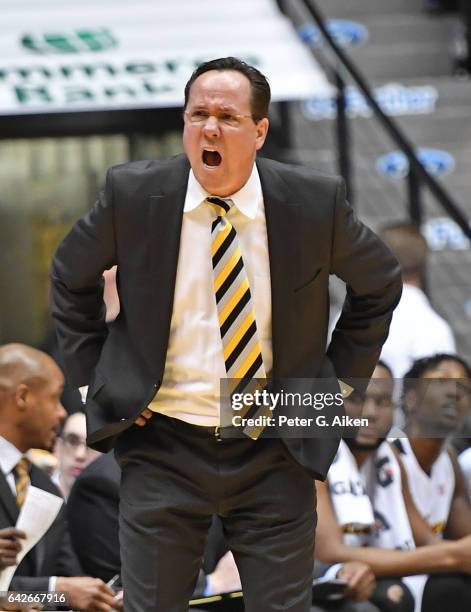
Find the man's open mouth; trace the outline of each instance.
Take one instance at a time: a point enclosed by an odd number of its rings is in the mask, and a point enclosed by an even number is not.
[[[216,151],[204,149],[202,157],[203,163],[208,166],[214,167],[219,166],[222,160],[220,153]]]

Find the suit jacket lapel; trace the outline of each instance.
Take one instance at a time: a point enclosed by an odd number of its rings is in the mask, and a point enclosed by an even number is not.
[[[299,222],[299,204],[292,201],[288,186],[270,166],[266,160],[258,159],[257,164],[262,186],[266,217],[271,280],[272,314],[273,370],[273,376],[278,377],[278,369],[279,357],[287,343],[287,336],[291,327],[291,320],[294,315],[293,301],[295,282],[296,263],[300,256],[296,236],[298,235],[297,226]]]
[[[15,526],[17,522],[19,514],[19,509],[16,503],[16,499],[15,499],[3,473],[0,470],[0,502],[3,506],[11,526]],[[41,540],[28,554],[22,563],[30,563],[32,575],[34,575],[35,567],[39,567],[37,564],[37,557],[38,551],[37,547],[41,545]],[[35,484],[32,481],[31,484]]]
[[[19,514],[19,510],[14,497],[6,479],[3,473],[0,470],[0,502],[3,506],[5,510],[6,514],[11,522],[11,525],[15,525]]]
[[[151,344],[149,358],[154,367],[154,374],[157,378],[163,371],[168,342],[173,304],[183,213],[189,170],[189,165],[186,158],[179,158],[176,168],[172,170],[171,179],[163,187],[160,194],[150,195],[150,231],[153,287],[153,327],[154,333],[149,334]],[[156,362],[155,355],[161,356],[161,362]]]

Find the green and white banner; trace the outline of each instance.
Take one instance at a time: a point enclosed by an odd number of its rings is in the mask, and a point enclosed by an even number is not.
[[[2,0],[2,18],[0,22],[0,115],[12,115],[182,106],[184,86],[193,69],[202,61],[228,55],[237,56],[257,66],[270,80],[274,101],[302,99],[315,95],[325,94],[331,89],[325,76],[307,49],[299,40],[289,22],[279,13],[274,0],[147,0],[82,0],[74,4],[60,0]]]

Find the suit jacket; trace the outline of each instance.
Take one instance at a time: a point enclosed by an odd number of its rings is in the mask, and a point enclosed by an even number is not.
[[[87,402],[88,443],[99,450],[109,450],[116,435],[129,427],[159,389],[163,376],[171,319],[182,219],[189,169],[187,157],[181,155],[162,161],[132,162],[108,170],[106,186],[92,210],[74,226],[58,248],[52,264],[51,283],[52,310],[68,376],[75,386],[90,385]],[[359,221],[346,201],[343,180],[323,175],[307,168],[260,158],[257,163],[262,186],[266,215],[272,294],[273,378],[277,380],[296,378],[369,379],[388,331],[393,310],[399,299],[402,287],[397,262],[377,236]],[[340,440],[337,433],[327,439],[284,439],[292,455],[317,478],[324,478]],[[121,311],[115,322],[107,327],[104,317],[102,271],[118,264],[118,283]],[[328,283],[330,274],[336,274],[347,283],[347,297],[329,346],[326,352],[329,308]],[[367,380],[356,384],[366,386]]]
[[[55,520],[49,529],[40,540],[23,559],[16,571],[10,587],[11,590],[31,590],[48,591],[49,576],[78,576],[83,575],[82,569],[72,548],[68,532],[64,505]],[[12,526],[16,524],[19,512],[16,501],[2,472],[0,470],[0,528]],[[31,484],[57,496],[62,496],[45,472],[33,465],[31,470],[30,477]]]
[[[120,550],[118,533],[119,489],[121,471],[112,453],[108,453],[98,458],[83,470],[74,483],[67,502],[67,514],[72,542],[76,549],[81,563],[86,573],[108,581],[112,576],[121,572]],[[202,595],[205,584],[205,574],[213,572],[218,561],[228,549],[224,539],[220,521],[215,517],[209,533],[204,555],[203,565],[204,573],[200,572],[194,595],[195,598]]]
[[[121,471],[112,453],[101,456],[89,464],[77,478],[70,492],[67,504],[67,516],[72,543],[76,551],[82,566],[87,574],[100,578],[106,582],[116,574],[120,574],[121,570],[119,547],[118,529],[119,487]]]

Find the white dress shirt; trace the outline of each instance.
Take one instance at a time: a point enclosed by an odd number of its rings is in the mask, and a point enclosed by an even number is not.
[[[458,461],[465,478],[468,495],[469,499],[471,503],[471,447],[464,450],[458,457]]]
[[[4,438],[0,436],[0,467],[12,492],[13,495],[16,499],[16,485],[13,471],[16,466],[23,457],[24,455],[14,445]]]
[[[396,379],[402,378],[416,359],[433,355],[437,353],[455,353],[455,343],[452,331],[448,323],[434,311],[427,297],[421,289],[412,285],[405,283],[400,301],[393,314],[389,335],[382,349],[381,358],[392,370],[393,374]]]
[[[183,216],[174,300],[168,348],[162,386],[149,407],[156,412],[197,425],[214,426],[219,424],[220,379],[226,376],[216,303],[213,286],[213,273],[211,261],[211,224],[215,217],[211,207],[203,203],[209,194],[204,190],[190,170]],[[236,230],[250,286],[264,365],[268,374],[272,368],[271,307],[271,289],[266,222],[262,188],[255,163],[250,178],[238,192],[230,196],[234,204],[226,216]]]

